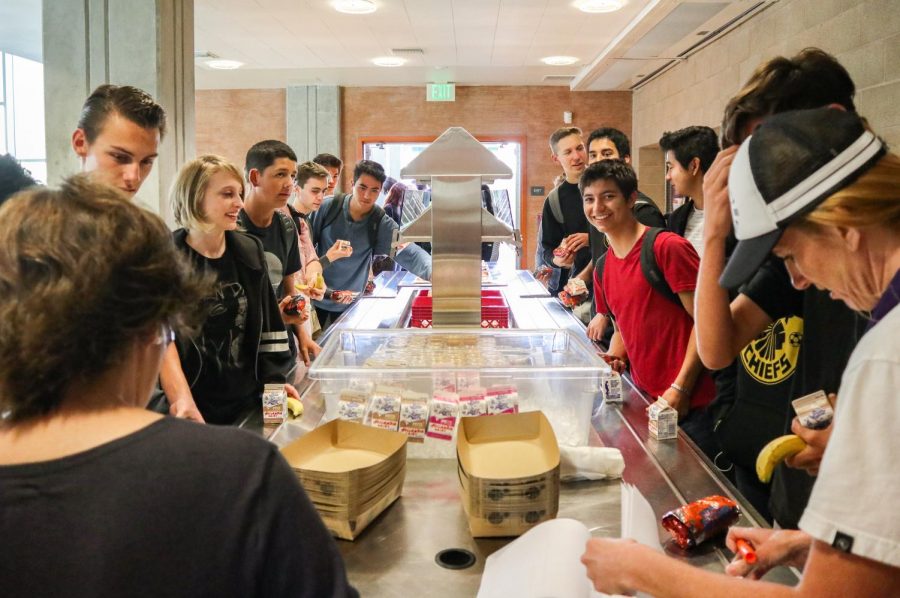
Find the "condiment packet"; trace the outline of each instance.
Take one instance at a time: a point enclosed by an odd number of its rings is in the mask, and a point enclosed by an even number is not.
[[[436,389],[433,394],[431,402],[429,421],[426,436],[442,440],[452,440],[457,420],[457,416],[459,409],[459,396],[454,392]]]
[[[486,410],[485,389],[481,388],[472,388],[459,392],[459,407],[460,417],[468,417],[481,416],[486,414]]]
[[[401,396],[401,402],[399,422],[399,431],[407,435],[409,441],[421,443],[424,442],[428,420],[428,396],[424,394],[410,391],[404,391]]]
[[[388,386],[376,386],[369,404],[367,419],[370,426],[386,430],[397,431],[400,417],[401,397],[402,391],[400,388]]]
[[[287,394],[283,384],[265,384],[262,396],[262,403],[263,419],[264,423],[281,423],[285,420],[287,412]]]
[[[519,401],[517,390],[514,386],[504,385],[494,385],[486,392],[487,414],[489,415],[518,413]]]
[[[828,427],[833,419],[834,411],[832,406],[827,396],[823,390],[820,390],[792,401],[793,407],[799,419],[801,425],[810,429],[822,429]]]
[[[338,405],[338,418],[342,420],[363,423],[365,414],[368,396],[365,391],[357,389],[344,389],[340,395]]]

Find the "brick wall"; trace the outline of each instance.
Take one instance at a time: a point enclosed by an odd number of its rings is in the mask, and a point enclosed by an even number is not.
[[[616,127],[631,135],[631,92],[571,92],[565,87],[539,87],[484,86],[480,87],[457,87],[455,103],[425,102],[425,87],[347,87],[342,90],[342,159],[351,164],[358,159],[357,153],[359,138],[382,135],[399,136],[437,136],[450,126],[462,126],[474,135],[493,136],[511,135],[524,136],[526,145],[524,159],[527,179],[522,181],[526,191],[531,186],[544,186],[549,193],[554,178],[562,170],[550,160],[548,141],[550,134],[562,125],[563,111],[573,111],[573,124],[587,132],[603,124]],[[533,260],[536,220],[542,208],[544,198],[527,195],[523,231],[529,268]],[[349,187],[350,180],[344,180],[344,189]],[[349,172],[345,169],[345,179],[349,178]]]
[[[248,90],[226,89],[222,90],[197,90],[195,98],[195,130],[197,155],[208,153],[224,156],[242,170],[247,150],[256,142],[266,139],[286,140],[285,89],[262,89]]]
[[[791,55],[806,47],[816,46],[836,56],[848,70],[857,87],[856,105],[860,113],[868,118],[875,131],[895,147],[900,146],[900,3],[896,0],[782,0],[639,90],[633,95],[634,146],[638,148],[656,147],[661,133],[691,125],[705,125],[718,128],[726,104],[761,62],[778,55]],[[639,163],[648,157],[648,151],[638,151]],[[658,177],[660,173],[641,170],[644,175]]]

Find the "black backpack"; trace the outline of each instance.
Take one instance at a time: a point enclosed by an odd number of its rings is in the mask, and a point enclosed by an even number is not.
[[[656,260],[653,249],[656,239],[660,232],[666,232],[664,228],[652,227],[647,230],[642,242],[640,257],[641,270],[648,283],[657,293],[679,306],[683,306],[679,297],[669,286]],[[598,281],[602,286],[602,278],[605,265],[606,251],[595,261],[595,271]],[[614,315],[610,312],[610,317],[614,319]]]
[[[314,220],[315,227],[311,227],[311,234],[313,243],[319,250],[318,245],[322,231],[334,222],[341,213],[345,202],[349,194],[336,194],[328,208],[328,212],[321,217]],[[374,205],[372,211],[369,215],[368,226],[368,234],[370,245],[370,250],[374,253],[378,237],[379,228],[385,212],[380,206]]]

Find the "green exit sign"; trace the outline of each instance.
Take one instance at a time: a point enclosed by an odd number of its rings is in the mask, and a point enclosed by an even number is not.
[[[438,84],[427,84],[427,101],[444,102],[450,102],[455,101],[455,84],[451,83],[442,83]]]

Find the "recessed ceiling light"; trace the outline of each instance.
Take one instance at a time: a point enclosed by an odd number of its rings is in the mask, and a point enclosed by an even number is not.
[[[372,0],[337,0],[331,4],[338,12],[349,14],[369,14],[375,12],[377,7]]]
[[[232,70],[241,67],[245,63],[238,61],[234,60],[220,59],[212,59],[214,60],[209,60],[205,63],[209,68],[221,70]]]
[[[403,65],[406,63],[406,59],[400,57],[392,56],[386,56],[382,57],[378,57],[371,60],[375,65],[385,67],[398,67]]]
[[[577,62],[578,58],[570,56],[549,56],[541,59],[542,62],[548,65],[557,66],[565,66],[573,64]]]
[[[618,10],[625,6],[628,0],[580,0],[574,4],[580,10],[587,13],[604,13],[613,12]]]

